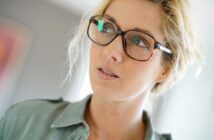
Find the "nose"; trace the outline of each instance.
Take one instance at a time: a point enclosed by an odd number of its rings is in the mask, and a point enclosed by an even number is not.
[[[110,61],[112,63],[120,63],[122,61],[124,54],[122,43],[122,38],[121,36],[117,36],[117,38],[116,38],[108,45],[104,47],[103,52],[104,57],[105,55],[106,61]]]

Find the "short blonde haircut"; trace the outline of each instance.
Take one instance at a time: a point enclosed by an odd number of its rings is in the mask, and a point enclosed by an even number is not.
[[[164,53],[162,62],[166,69],[170,70],[170,73],[166,80],[160,83],[158,83],[153,87],[152,92],[157,93],[163,92],[164,90],[168,88],[174,83],[178,80],[184,75],[186,68],[188,64],[195,61],[198,62],[202,62],[201,51],[202,51],[201,47],[197,41],[195,35],[194,31],[192,28],[190,16],[188,9],[189,8],[189,4],[187,0],[148,0],[157,5],[161,8],[162,12],[161,16],[162,18],[162,31],[165,37],[166,47],[172,50],[172,54],[168,54]],[[89,60],[89,45],[89,41],[87,38],[87,31],[88,21],[91,16],[104,14],[105,10],[110,4],[113,0],[102,0],[102,1],[97,7],[97,8],[92,11],[87,13],[83,16],[80,24],[76,32],[75,37],[71,40],[68,51],[69,59],[69,70],[68,77],[71,77],[74,69],[81,69],[82,72],[88,68]]]

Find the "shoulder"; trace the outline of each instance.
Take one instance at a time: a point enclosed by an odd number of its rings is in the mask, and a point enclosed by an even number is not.
[[[22,114],[22,113],[26,114],[24,115],[33,113],[35,116],[35,113],[40,113],[47,112],[45,113],[52,111],[56,110],[56,111],[63,108],[67,106],[68,102],[62,100],[64,99],[60,98],[58,99],[52,99],[54,100],[46,99],[34,99],[20,102],[13,105],[9,108],[8,112],[13,113],[17,113]]]
[[[153,130],[150,135],[149,137],[150,139],[159,140],[172,140],[171,134],[169,133],[160,133],[154,130]]]
[[[172,140],[171,135],[172,134],[162,134],[154,132],[157,134],[155,134],[159,139],[157,140]]]
[[[143,118],[144,122],[146,125],[146,137],[147,139],[162,140],[172,140],[171,135],[172,134],[169,134],[159,133],[152,124],[152,119],[151,121],[150,116],[144,109],[143,114]]]
[[[62,100],[62,99],[51,100],[43,99],[33,99],[35,100],[31,100],[23,101],[19,103],[15,104],[9,108],[0,121],[0,130],[4,130],[0,132],[0,139],[5,136],[10,136],[12,137],[16,135],[20,135],[20,136],[26,132],[30,135],[32,130],[38,130],[37,134],[39,135],[43,135],[43,133],[48,132],[51,124],[66,108],[70,103]],[[12,134],[14,135],[9,135]]]
[[[39,120],[41,123],[42,121],[44,122],[47,120],[54,120],[56,116],[62,112],[67,106],[70,103],[62,100],[64,99],[59,98],[59,99],[52,100],[46,99],[36,99],[24,101],[15,104],[10,107],[6,112],[1,120],[1,124],[4,123],[4,125],[10,126],[11,125],[26,125],[30,122],[35,122]]]

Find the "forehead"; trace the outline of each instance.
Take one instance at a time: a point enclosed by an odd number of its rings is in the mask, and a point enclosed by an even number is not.
[[[164,40],[163,37],[161,29],[161,11],[158,5],[146,0],[113,0],[113,1],[106,10],[105,15],[106,15],[110,16],[116,20],[116,23],[120,26],[122,30],[126,30],[134,28],[138,28],[149,31],[156,39],[162,42]]]

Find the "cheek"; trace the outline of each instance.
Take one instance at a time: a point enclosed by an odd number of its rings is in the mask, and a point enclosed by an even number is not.
[[[97,74],[95,74],[97,62],[97,59],[95,59],[99,57],[96,48],[93,46],[91,46],[90,49],[90,57],[89,72],[89,76],[92,89],[93,91],[94,89],[94,84],[96,80],[95,75]]]
[[[133,63],[131,64],[126,68],[127,72],[126,70],[127,75],[126,73],[128,79],[131,79],[129,80],[135,82],[133,83],[141,84],[145,84],[148,79],[150,78],[152,71],[151,72],[151,67],[145,63],[141,64],[137,63]]]
[[[91,46],[90,49],[90,62],[93,66],[94,62],[95,64],[96,58],[100,58],[99,54],[100,54],[98,49],[94,46]]]
[[[149,91],[153,86],[152,77],[152,72],[150,67],[144,63],[145,64],[140,64],[136,62],[133,63],[128,65],[124,67],[124,71],[125,78],[121,80],[121,88],[125,94],[126,93],[128,95],[135,95],[143,93],[143,94],[147,91]]]
[[[159,58],[153,57],[155,58],[152,58],[148,61],[144,62],[134,61],[131,63],[127,64],[126,69],[125,67],[127,78],[128,81],[129,79],[131,85],[134,86],[141,86],[154,85],[155,83],[155,81],[158,76],[160,69],[160,64],[161,62]]]
[[[90,61],[89,70],[90,74],[96,66],[96,65],[97,61],[96,63],[97,59],[95,58],[99,58],[98,54],[100,54],[96,51],[98,50],[94,47],[92,45],[90,48],[90,59],[89,63]]]
[[[98,47],[100,46],[92,45],[90,48],[90,59],[89,63],[90,61],[89,68],[89,73],[91,77],[92,75],[93,79],[96,74],[96,70],[98,66],[100,66],[101,63],[103,58],[102,53],[102,48]]]
[[[90,59],[96,60],[96,58],[101,58],[102,51],[102,47],[99,46],[92,43],[90,47]]]
[[[93,46],[90,46],[90,59],[93,59],[94,55],[96,54]]]

